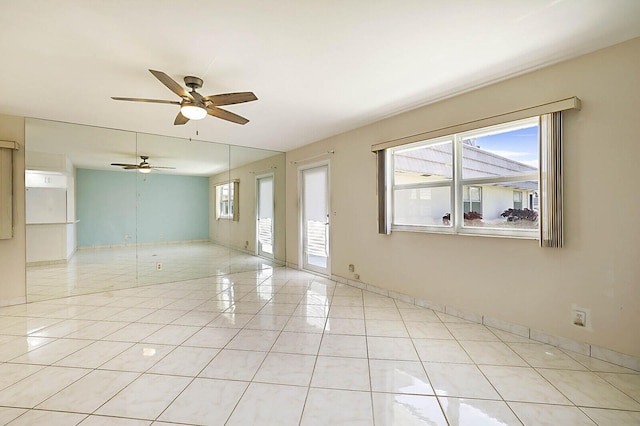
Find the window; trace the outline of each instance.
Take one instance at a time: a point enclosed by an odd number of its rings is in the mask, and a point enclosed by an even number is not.
[[[408,226],[437,226],[442,224],[445,214],[451,211],[451,200],[453,176],[452,161],[452,154],[453,140],[448,137],[430,141],[426,143],[395,151],[393,157],[393,224]]]
[[[215,186],[216,207],[216,219],[227,219],[238,220],[238,199],[237,201],[238,186],[239,182],[235,181],[229,183],[219,184]]]
[[[539,189],[539,148],[540,144],[539,117],[531,118],[399,146],[389,149],[389,158],[386,172],[390,179],[391,225],[392,229],[474,234],[497,235],[537,238],[539,233],[538,213],[532,200],[537,200]]]
[[[233,218],[233,187],[229,184],[223,184],[216,187],[216,197],[218,201],[218,211],[217,218]]]
[[[370,149],[376,154],[378,233],[388,235],[394,229],[456,233],[499,235],[533,238],[538,228],[540,247],[561,248],[564,240],[562,127],[563,113],[581,110],[581,100],[576,97],[570,97],[419,133],[373,144]],[[464,187],[481,187],[480,195],[481,213],[464,213]],[[522,209],[508,208],[496,217],[496,209],[513,204],[513,190],[522,192]],[[429,190],[430,203],[423,200],[409,190]],[[537,146],[531,143],[532,129],[539,135]],[[436,195],[448,194],[449,198],[438,201]],[[469,208],[473,208],[469,191]],[[441,212],[441,220],[436,219]]]
[[[522,209],[523,192],[521,191],[514,191],[513,194],[513,209]]]
[[[478,186],[465,186],[463,189],[463,195],[464,213],[468,214],[472,212],[475,212],[481,215],[482,213],[482,202],[481,197],[482,191],[482,187]]]

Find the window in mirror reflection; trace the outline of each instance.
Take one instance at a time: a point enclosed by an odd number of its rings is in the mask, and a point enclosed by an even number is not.
[[[217,207],[217,218],[219,219],[224,218],[228,219],[233,217],[233,206],[232,202],[233,198],[233,186],[227,183],[227,184],[216,185],[216,199],[218,200]]]
[[[238,220],[238,206],[238,190],[239,182],[237,181],[215,185],[216,209],[216,219],[228,219],[236,221]]]

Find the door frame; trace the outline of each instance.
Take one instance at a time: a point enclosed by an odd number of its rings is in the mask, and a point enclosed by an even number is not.
[[[255,176],[255,205],[256,207],[255,212],[256,224],[255,247],[255,255],[264,258],[271,260],[275,260],[275,249],[276,245],[275,238],[275,228],[276,230],[275,217],[276,198],[275,189],[275,173],[271,172],[258,175]],[[271,256],[260,255],[259,247],[259,231],[258,227],[259,217],[259,199],[260,195],[259,180],[270,177],[272,181],[272,204],[273,202],[272,211],[272,252]]]
[[[331,277],[331,234],[332,230],[331,211],[331,172],[330,159],[303,165],[298,167],[298,261],[298,269],[307,271],[329,277]],[[310,269],[304,267],[306,260],[304,256],[304,216],[303,209],[304,205],[303,186],[303,171],[320,167],[326,167],[327,173],[327,187],[326,196],[327,210],[328,214],[327,219],[329,229],[327,236],[328,241],[327,244],[329,248],[328,252],[326,272],[322,272]]]

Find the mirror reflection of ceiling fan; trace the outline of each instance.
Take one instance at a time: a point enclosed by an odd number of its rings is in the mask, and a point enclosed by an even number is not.
[[[209,115],[243,125],[250,121],[243,117],[218,107],[220,106],[229,105],[253,101],[258,100],[253,92],[243,92],[212,95],[203,97],[195,90],[202,87],[204,81],[198,77],[190,76],[184,77],[185,85],[191,89],[190,92],[166,74],[160,71],[148,70],[163,84],[183,100],[179,101],[162,100],[137,98],[111,97],[115,100],[139,102],[158,103],[180,105],[180,110],[174,121],[174,125],[183,125],[190,120],[197,120],[202,119]]]
[[[175,169],[175,167],[169,167],[153,166],[147,162],[149,156],[142,155],[140,157],[143,161],[138,164],[116,163],[111,163],[111,166],[117,166],[121,167],[125,170],[137,170],[141,173],[149,173],[155,169]]]

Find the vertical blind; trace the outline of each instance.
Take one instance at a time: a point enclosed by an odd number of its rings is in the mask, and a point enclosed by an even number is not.
[[[381,150],[376,152],[377,156],[377,185],[378,207],[378,234],[390,234],[391,229],[390,228],[391,222],[388,216],[387,201],[387,195],[388,191],[387,184],[387,175],[386,171],[387,163],[387,150]]]
[[[540,151],[540,231],[540,246],[560,248],[563,246],[563,198],[562,149],[562,112],[555,112],[541,116],[540,134],[541,138]]]
[[[4,141],[0,141],[0,239],[13,239],[13,150],[18,147],[14,142]]]
[[[239,201],[240,197],[239,192],[239,180],[235,179],[232,183],[233,187],[233,215],[232,220],[235,221],[239,221]]]

